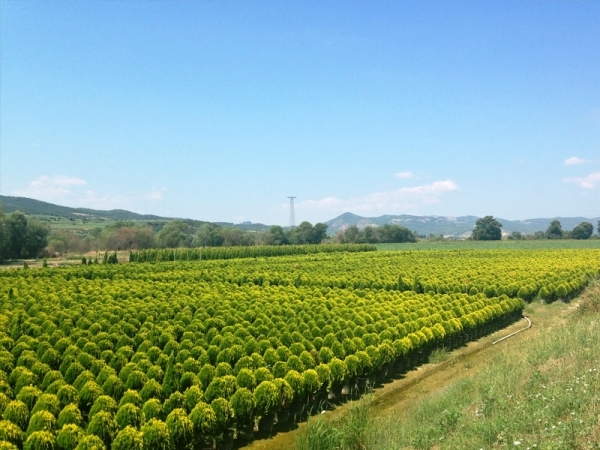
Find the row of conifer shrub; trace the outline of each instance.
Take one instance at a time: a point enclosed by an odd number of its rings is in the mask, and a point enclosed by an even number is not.
[[[231,430],[251,434],[254,424],[268,422],[277,414],[281,422],[307,405],[318,407],[319,402],[396,368],[417,363],[435,346],[455,346],[518,317],[524,306],[523,297],[513,287],[494,297],[484,290],[492,286],[497,295],[499,279],[518,279],[540,289],[556,292],[567,283],[574,293],[597,271],[592,254],[570,259],[574,267],[555,268],[556,259],[550,262],[521,254],[528,268],[516,274],[513,254],[505,254],[508,263],[495,254],[480,262],[498,274],[491,286],[444,294],[428,287],[444,277],[435,271],[448,264],[448,255],[438,255],[444,264],[437,264],[424,252],[418,275],[423,290],[399,289],[398,280],[414,278],[417,255],[402,253],[381,256],[369,253],[361,255],[308,255],[269,259],[268,265],[259,260],[168,263],[92,268],[99,276],[87,276],[89,268],[7,271],[0,276],[0,416],[0,440],[31,448],[44,448],[50,441],[60,448],[86,448],[100,439],[105,446],[144,448],[178,448],[231,438]],[[335,286],[340,279],[340,265],[352,275],[363,273],[361,280],[375,280],[361,285]],[[475,287],[487,278],[472,271],[467,286]],[[471,266],[465,255],[458,254],[454,264]],[[388,289],[388,274],[395,272],[395,287]],[[372,272],[372,267],[383,269],[383,278]],[[533,284],[537,273],[547,284]]]
[[[177,261],[216,260],[226,259],[266,257],[323,253],[346,252],[361,252],[376,251],[376,246],[369,244],[321,244],[317,245],[291,245],[269,246],[251,246],[215,247],[149,249],[130,252],[129,262],[154,262]]]

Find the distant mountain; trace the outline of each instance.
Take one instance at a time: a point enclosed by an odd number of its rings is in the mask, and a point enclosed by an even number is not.
[[[449,217],[439,216],[385,215],[377,217],[363,217],[348,212],[324,223],[328,225],[328,234],[332,235],[350,226],[355,225],[362,229],[368,226],[382,226],[386,224],[396,224],[401,225],[421,235],[439,235],[461,237],[468,237],[473,229],[478,218],[474,216]],[[121,220],[144,221],[168,221],[176,219],[161,216],[140,214],[120,209],[110,210],[98,210],[87,208],[74,208],[56,205],[51,203],[23,197],[0,196],[0,202],[4,213],[20,211],[27,215],[42,216],[51,216],[75,220],[85,218],[91,221],[95,219],[113,221]],[[563,230],[572,230],[575,226],[584,221],[591,222],[596,229],[600,217],[590,219],[582,217],[534,218],[522,221],[513,221],[497,218],[503,225],[502,230],[504,234],[514,231],[531,234],[537,231],[545,231],[552,220],[556,219],[561,222]],[[238,224],[227,222],[214,222],[218,226],[238,228],[247,231],[265,231],[269,229],[268,225],[257,223],[246,222]]]
[[[89,220],[100,219],[115,221],[121,220],[134,221],[166,221],[175,220],[175,218],[163,217],[155,215],[140,214],[121,209],[109,210],[98,210],[86,208],[77,208],[67,207],[33,199],[22,197],[0,196],[0,203],[5,214],[19,211],[27,215],[38,216],[53,216],[59,218],[73,219],[73,220],[85,218]],[[226,222],[217,222],[216,225],[239,228],[246,231],[261,231],[269,228],[267,225],[245,222],[241,224],[237,224]]]
[[[325,223],[328,227],[328,234],[332,235],[346,228],[354,225],[362,229],[368,226],[382,226],[386,224],[396,224],[401,225],[421,235],[429,235],[429,234],[460,237],[468,237],[473,229],[479,217],[473,216],[450,217],[438,216],[387,215],[372,218],[359,216],[351,213],[345,213]],[[502,224],[502,231],[508,233],[515,231],[532,234],[538,231],[546,231],[551,221],[555,219],[561,222],[563,230],[572,230],[575,226],[584,221],[591,222],[595,228],[600,218],[568,217],[557,217],[555,218],[548,218],[530,219],[522,221],[513,221],[497,218]]]

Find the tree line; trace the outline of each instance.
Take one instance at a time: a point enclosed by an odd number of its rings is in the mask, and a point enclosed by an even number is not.
[[[393,243],[416,242],[418,236],[416,231],[411,231],[404,226],[392,224],[387,224],[381,227],[374,227],[368,226],[361,230],[356,226],[351,226],[340,232],[335,236],[333,240],[342,243],[366,243],[370,244],[383,243]]]
[[[328,226],[322,223],[312,224],[306,221],[296,227],[285,230],[281,226],[275,225],[271,226],[267,232],[245,231],[238,228],[223,227],[212,223],[203,223],[196,227],[188,222],[180,220],[174,220],[166,224],[156,236],[157,246],[167,248],[190,247],[248,246],[257,245],[290,245],[319,244],[326,239]]]
[[[563,230],[560,221],[556,220],[552,220],[546,231],[538,231],[533,234],[524,234],[514,230],[507,238],[511,240],[536,239],[570,239],[585,240],[591,238],[594,232],[594,227],[592,223],[583,221],[570,231]],[[502,236],[501,231],[502,224],[492,216],[486,216],[477,220],[471,239],[476,240],[500,240]],[[600,221],[598,220],[597,229],[600,235]]]
[[[512,232],[507,238],[512,240],[531,239],[567,239],[586,240],[592,238],[594,231],[594,226],[592,223],[584,221],[573,228],[573,230],[563,230],[560,221],[556,220],[553,220],[548,227],[546,231],[538,231],[531,235],[527,235],[517,232]],[[597,228],[599,235],[600,233],[600,221],[598,221]]]
[[[85,253],[93,251],[138,250],[161,248],[181,248],[251,246],[315,245],[323,243],[340,244],[367,244],[405,242],[416,242],[417,234],[402,226],[389,224],[382,227],[368,227],[361,229],[355,226],[351,226],[332,237],[327,236],[328,225],[321,223],[312,224],[306,221],[293,228],[284,228],[275,224],[265,231],[247,231],[237,228],[222,226],[216,224],[191,220],[175,220],[167,222],[149,222],[145,225],[139,225],[131,221],[117,221],[104,227],[98,227],[88,230],[50,229],[48,223],[26,216],[18,211],[5,217],[1,215],[0,240],[3,244],[1,256],[3,260],[21,258],[52,257],[69,253]]]
[[[20,212],[4,215],[0,207],[0,261],[19,258],[52,257],[69,253],[85,253],[93,251],[138,250],[157,248],[179,248],[253,246],[257,245],[268,246],[318,244],[323,242],[335,244],[368,244],[416,242],[421,236],[401,225],[389,224],[379,227],[368,226],[362,229],[356,226],[348,227],[331,237],[327,236],[328,225],[322,223],[312,224],[306,221],[293,228],[285,228],[275,224],[265,231],[247,231],[237,228],[191,220],[175,220],[167,222],[148,222],[143,226],[130,221],[117,221],[104,227],[97,227],[85,232],[65,229],[51,229],[48,223],[25,215]],[[559,220],[553,220],[547,230],[537,232],[532,235],[512,232],[507,239],[588,239],[594,234],[594,226],[588,222],[583,222],[570,231],[563,231]],[[500,240],[502,224],[490,215],[478,220],[474,229],[472,240]],[[597,228],[600,235],[600,220]]]
[[[19,212],[4,216],[0,211],[0,261],[20,258],[51,257],[71,253],[86,253],[91,251],[144,249],[159,248],[180,248],[236,246],[296,245],[319,244],[327,239],[327,225],[322,223],[312,224],[304,221],[298,226],[288,230],[274,224],[268,231],[245,231],[238,228],[225,227],[211,223],[191,220],[175,220],[168,222],[149,222],[145,225],[138,225],[131,221],[117,221],[104,227],[96,227],[90,230],[51,229],[48,223],[29,217]]]

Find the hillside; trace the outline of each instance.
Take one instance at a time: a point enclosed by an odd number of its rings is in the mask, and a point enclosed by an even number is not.
[[[325,223],[329,226],[328,233],[333,234],[350,226],[357,226],[362,229],[367,226],[382,226],[386,224],[393,224],[402,225],[411,230],[415,230],[421,235],[430,235],[428,234],[451,236],[468,236],[473,229],[479,217],[473,216],[447,217],[441,216],[386,215],[375,217],[364,217],[349,213],[345,213]],[[558,219],[561,223],[563,230],[572,230],[575,226],[584,221],[591,222],[595,227],[600,218],[568,217],[556,217],[554,218],[540,218],[515,221],[497,218],[502,224],[502,231],[509,233],[515,231],[523,233],[532,234],[538,231],[545,231],[553,219]]]
[[[140,214],[122,209],[106,210],[98,210],[87,208],[75,208],[58,205],[38,200],[22,197],[0,196],[0,203],[5,214],[19,211],[25,214],[48,220],[52,226],[63,228],[64,221],[70,221],[83,222],[89,224],[99,224],[114,221],[159,221],[163,222],[168,221],[175,220],[175,218],[164,217],[148,214]],[[241,224],[237,224],[226,222],[218,222],[214,224],[224,227],[233,227],[248,231],[260,231],[267,230],[269,227],[265,224],[245,222]]]
[[[73,208],[54,204],[38,200],[22,197],[0,196],[0,199],[4,213],[10,213],[16,211],[20,211],[27,215],[39,215],[60,217],[70,219],[80,219],[87,216],[90,219],[100,218],[110,220],[173,220],[169,218],[153,215],[145,215],[119,209],[111,210],[97,210],[86,208]]]
[[[28,215],[36,216],[49,220],[53,226],[59,226],[61,220],[79,223],[83,222],[89,225],[121,220],[134,221],[168,221],[176,219],[148,214],[140,214],[122,209],[108,210],[97,210],[89,208],[75,208],[63,206],[24,197],[0,196],[0,200],[4,213],[20,211]],[[384,215],[377,217],[364,217],[348,212],[324,223],[328,225],[328,235],[332,235],[350,226],[357,226],[362,229],[369,225],[375,227],[390,224],[402,225],[412,231],[416,231],[421,235],[439,235],[461,237],[468,237],[473,229],[478,217],[469,215],[457,217],[401,215]],[[600,217],[591,218],[577,217],[557,217],[553,218],[539,218],[520,221],[514,221],[498,218],[503,225],[502,230],[507,233],[514,231],[531,234],[537,231],[545,231],[552,220],[556,219],[561,222],[563,230],[572,230],[575,226],[584,221],[590,222],[596,227]],[[224,227],[233,227],[248,231],[265,231],[269,229],[268,225],[257,223],[246,222],[238,224],[227,222],[213,222],[217,225]]]

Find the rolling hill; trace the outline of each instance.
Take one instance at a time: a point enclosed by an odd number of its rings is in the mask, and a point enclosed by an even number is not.
[[[89,223],[98,222],[125,221],[134,221],[138,222],[145,221],[168,221],[175,220],[175,218],[156,216],[158,215],[140,214],[122,209],[108,210],[98,210],[87,208],[75,208],[58,205],[38,200],[22,197],[0,196],[0,203],[5,214],[19,211],[27,215],[42,217],[50,217],[58,219],[63,219],[71,221],[80,221],[84,219]],[[241,224],[235,224],[227,222],[219,222],[215,225],[226,227],[235,227],[244,230],[248,230],[259,231],[268,229],[267,225],[246,222]]]
[[[362,229],[367,226],[377,227],[387,224],[396,224],[401,225],[422,235],[439,235],[461,237],[468,237],[473,229],[478,217],[469,215],[457,217],[401,215],[384,215],[377,217],[364,217],[348,212],[324,223],[328,225],[328,234],[333,235],[339,231],[351,226],[355,225]],[[0,200],[4,213],[19,211],[32,216],[57,218],[71,221],[106,222],[122,220],[141,222],[142,221],[168,221],[176,219],[154,215],[142,214],[120,209],[110,210],[98,210],[87,208],[75,208],[57,205],[51,203],[23,197],[0,196]],[[503,225],[502,230],[506,233],[517,231],[523,233],[532,234],[538,231],[545,231],[552,220],[556,219],[561,222],[563,230],[572,230],[575,226],[584,221],[590,222],[596,227],[600,217],[591,218],[577,217],[557,217],[553,218],[540,218],[515,221],[497,218]],[[243,230],[262,231],[268,230],[269,226],[263,224],[246,222],[239,224],[224,222],[214,222],[218,226],[239,228]]]
[[[20,211],[27,215],[55,216],[70,219],[80,219],[85,216],[92,218],[101,218],[111,220],[172,220],[172,218],[167,218],[154,215],[145,215],[119,209],[111,210],[97,210],[86,208],[73,208],[54,204],[38,200],[22,197],[0,196],[0,200],[4,213],[10,213],[16,211]]]

